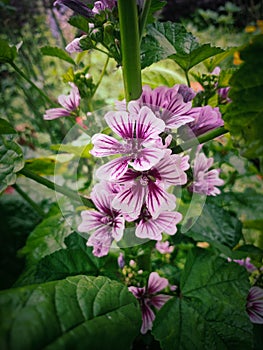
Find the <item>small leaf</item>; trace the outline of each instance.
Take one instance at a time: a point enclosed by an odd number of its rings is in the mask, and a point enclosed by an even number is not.
[[[154,324],[153,333],[156,339],[160,341],[163,350],[186,349],[184,350],[201,349],[222,349],[226,350],[239,349],[241,350],[252,349],[252,325],[247,314],[245,309],[246,301],[250,286],[246,270],[242,267],[235,263],[230,263],[203,249],[195,249],[189,253],[186,264],[181,276],[180,287],[180,297],[175,297],[168,301],[158,313]]]
[[[71,25],[81,30],[82,32],[87,33],[89,32],[89,23],[87,19],[79,15],[74,15],[76,16],[71,16],[68,22]]]
[[[46,56],[56,57],[67,62],[73,64],[71,65],[75,65],[75,63],[73,59],[63,50],[57,47],[45,46],[40,49],[42,54]]]
[[[65,219],[59,214],[56,215],[52,216],[45,219],[39,224],[29,236],[27,240],[26,245],[20,250],[20,254],[25,255],[28,263],[32,263],[38,261],[44,257],[62,248],[67,248],[63,240],[72,232],[71,228]]]
[[[159,86],[164,85],[170,87],[174,86],[176,84],[186,84],[185,78],[182,73],[178,71],[178,67],[174,61],[169,59],[167,59],[153,64],[149,67],[145,68],[142,72],[142,81],[143,85],[148,84],[151,88],[155,88]]]
[[[6,40],[0,39],[0,63],[11,63],[16,58],[17,54],[17,50],[15,46],[10,46]]]
[[[214,201],[210,200],[205,204],[200,216],[194,225],[190,230],[185,233],[185,235],[194,239],[198,241],[205,241],[213,244],[219,243],[225,245],[230,248],[235,247],[238,243],[242,236],[242,225],[235,215],[230,213],[214,203]]]
[[[138,335],[141,321],[141,316],[137,301],[124,285],[104,277],[73,276],[61,281],[56,281],[38,285],[33,285],[4,291],[0,293],[1,326],[0,331],[0,349],[23,350],[47,349],[51,350],[78,349],[90,349],[121,350],[130,348],[134,338]]]
[[[4,119],[0,118],[0,135],[7,134],[15,134],[17,133],[15,129]]]
[[[16,143],[11,140],[5,139],[3,135],[0,139],[0,194],[9,186],[15,183],[17,177],[16,173],[22,169],[24,165],[23,154],[22,150]]]

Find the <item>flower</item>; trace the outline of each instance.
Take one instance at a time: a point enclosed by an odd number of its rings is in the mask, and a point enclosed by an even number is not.
[[[122,238],[124,229],[124,219],[120,213],[120,212],[113,209],[111,204],[115,193],[107,183],[100,183],[95,185],[91,194],[91,198],[98,210],[86,210],[81,212],[82,222],[78,227],[78,231],[87,233],[91,231],[94,231],[87,241],[87,246],[93,246],[93,254],[99,258],[108,254],[111,244],[114,239],[118,241]]]
[[[93,13],[91,9],[88,7],[82,2],[78,0],[56,0],[53,5],[55,6],[58,5],[63,5],[71,9],[75,12],[83,16],[84,17],[89,18],[93,17]]]
[[[219,178],[220,169],[216,169],[208,170],[213,165],[214,159],[212,158],[207,158],[204,153],[200,153],[198,151],[195,158],[193,168],[194,169],[193,174],[193,183],[189,186],[189,190],[196,193],[208,195],[212,195],[214,196],[222,192],[215,186],[220,186],[224,184],[223,180]]]
[[[143,91],[139,99],[135,101],[130,102],[130,106],[129,109],[132,114],[132,112],[136,113],[138,109],[143,106],[147,106],[153,111],[156,116],[164,121],[166,129],[169,131],[171,129],[177,128],[181,126],[194,120],[194,118],[187,113],[191,110],[192,105],[191,100],[195,95],[194,91],[190,88],[184,85],[178,84],[171,88],[164,86],[157,87],[153,90],[147,85],[143,86]],[[126,107],[124,102],[118,102],[115,106],[119,109],[125,109]]]
[[[165,241],[165,242],[158,241],[155,246],[156,249],[162,254],[168,254],[173,252],[174,248],[174,246],[170,246],[170,245],[169,241]]]
[[[145,206],[144,205],[138,219],[138,223],[136,226],[135,234],[138,238],[142,238],[142,239],[146,238],[158,241],[162,239],[162,233],[164,232],[170,235],[174,235],[177,231],[177,226],[176,228],[177,223],[182,220],[182,215],[178,212],[163,211],[154,219]],[[127,216],[124,217],[128,222]]]
[[[46,110],[44,117],[45,120],[51,120],[56,119],[60,117],[71,116],[74,111],[78,109],[80,102],[80,95],[79,91],[77,87],[74,83],[70,83],[71,88],[71,92],[68,96],[64,95],[59,95],[58,100],[59,104],[64,108],[54,108]]]
[[[246,308],[246,309],[252,323],[263,324],[263,289],[259,287],[255,286],[250,289],[247,299]]]
[[[189,116],[193,117],[193,121],[189,122],[186,127],[182,127],[180,131],[179,129],[180,134],[184,135],[188,137],[190,136],[191,137],[187,131],[187,127],[189,127],[195,135],[196,137],[216,128],[224,125],[224,122],[221,116],[221,114],[218,107],[214,108],[210,107],[212,106],[206,105],[208,106],[200,107],[196,107],[191,109],[188,113]]]
[[[144,203],[152,218],[155,219],[159,216],[161,212],[174,210],[176,203],[176,199],[174,195],[165,191],[170,185],[184,185],[187,181],[187,174],[183,171],[189,168],[188,160],[188,156],[184,157],[174,154],[171,155],[171,150],[166,150],[165,156],[153,167],[147,171],[137,171],[133,169],[128,169],[126,172],[118,181],[122,188],[113,200],[112,206],[116,209],[121,210],[123,214],[127,214],[134,219],[138,218]]]
[[[245,259],[233,259],[233,261],[237,263],[241,266],[244,266],[247,270],[247,271],[251,273],[252,272],[258,269],[251,263],[251,259],[252,258],[248,257]]]
[[[101,1],[97,1],[94,3],[94,7],[93,7],[92,11],[94,14],[98,14],[102,11],[103,11],[107,9],[111,9],[116,6],[116,1],[114,0],[103,0]]]
[[[115,180],[121,177],[127,170],[130,164],[135,170],[142,171],[148,170],[157,163],[164,156],[165,150],[157,147],[154,142],[160,138],[158,135],[163,131],[165,126],[163,122],[154,116],[153,112],[148,107],[142,107],[136,116],[133,116],[127,112],[123,111],[115,112],[110,112],[106,114],[105,119],[110,128],[119,136],[124,140],[121,142],[110,136],[102,134],[96,134],[92,137],[92,141],[94,148],[89,152],[96,157],[103,157],[118,154],[122,154],[123,156],[113,160],[102,166],[97,170],[96,175],[99,179],[110,180]]]
[[[140,287],[130,286],[129,290],[139,301],[142,313],[142,320],[141,333],[143,334],[147,333],[147,331],[152,329],[153,322],[155,318],[155,315],[152,309],[152,306],[158,310],[170,299],[170,295],[160,294],[156,294],[168,286],[169,284],[168,280],[159,276],[158,272],[152,272],[149,276],[148,283],[146,287],[138,288]]]
[[[80,42],[81,40],[86,38],[87,36],[88,35],[84,35],[78,38],[76,38],[68,44],[65,48],[66,51],[70,53],[78,52],[82,52],[83,50],[80,45]]]
[[[120,253],[117,259],[118,265],[120,269],[123,269],[125,265],[125,263],[124,254],[122,253]]]

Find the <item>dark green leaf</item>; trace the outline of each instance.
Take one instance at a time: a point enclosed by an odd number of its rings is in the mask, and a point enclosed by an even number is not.
[[[234,74],[230,81],[230,85],[231,87],[229,95],[232,101],[229,105],[223,117],[225,121],[225,126],[230,132],[234,139],[234,144],[239,147],[242,155],[248,158],[262,157],[263,153],[263,91],[263,35],[254,38],[254,40],[241,51],[241,59],[245,61]]]
[[[129,349],[134,338],[139,332],[141,317],[137,301],[124,285],[104,277],[74,276],[64,280],[23,287],[1,292],[0,297],[1,312],[0,345],[1,349],[18,350],[33,350],[46,348],[50,350],[69,349],[89,349],[96,350]]]
[[[8,63],[12,62],[15,58],[17,54],[17,50],[15,46],[10,46],[6,40],[0,39],[0,63]]]
[[[29,236],[27,240],[26,244],[20,251],[20,253],[26,256],[28,263],[33,263],[38,261],[44,257],[60,249],[67,248],[63,240],[72,232],[71,228],[69,224],[61,214],[56,215],[52,216],[45,219],[39,224]]]
[[[41,48],[41,53],[46,56],[56,57],[67,62],[73,64],[71,65],[75,65],[75,63],[73,59],[63,50],[57,47],[46,46]]]
[[[165,0],[152,0],[151,5],[149,12],[148,18],[147,19],[147,23],[151,23],[155,21],[156,20],[155,16],[156,12],[160,11],[165,5],[168,2]]]
[[[252,349],[252,325],[247,314],[245,309],[246,299],[250,286],[245,269],[234,263],[229,263],[224,259],[218,257],[210,252],[205,250],[195,249],[189,253],[184,271],[182,272],[180,284],[180,297],[174,298],[167,302],[157,315],[154,324],[153,333],[156,339],[161,342],[162,349],[167,350],[218,349],[222,350],[233,349],[245,350]]]
[[[200,216],[194,225],[184,234],[198,241],[205,241],[213,244],[219,243],[227,246],[231,248],[235,247],[241,238],[242,234],[242,225],[235,215],[231,213],[220,207],[215,203],[211,201],[207,201],[204,207]],[[191,224],[190,220],[188,224]]]
[[[77,28],[86,33],[90,32],[89,31],[89,24],[88,20],[83,17],[79,15],[74,16],[70,17],[69,21],[68,21],[70,25],[71,25]]]
[[[181,24],[169,22],[159,22],[148,26],[147,30],[147,34],[143,39],[141,56],[142,54],[142,67],[145,67],[162,59],[168,58],[172,58],[183,70],[188,71],[194,66],[208,58],[223,52],[223,50],[219,48],[210,46],[210,44],[199,44],[196,38],[184,28]]]
[[[0,135],[7,134],[15,134],[17,133],[15,129],[5,120],[1,118],[0,119]]]
[[[11,140],[8,140],[0,136],[0,194],[9,186],[15,183],[17,177],[16,173],[24,167],[23,153],[20,147],[16,143]]]

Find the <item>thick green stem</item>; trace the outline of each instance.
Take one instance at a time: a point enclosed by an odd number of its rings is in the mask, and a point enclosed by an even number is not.
[[[24,168],[23,169],[19,171],[19,173],[43,185],[70,198],[71,199],[84,205],[90,208],[94,208],[95,207],[92,201],[82,196],[76,192],[70,189],[63,186],[58,185],[51,181],[35,173],[28,169]]]
[[[125,97],[127,102],[131,100],[138,99],[142,92],[141,73],[140,53],[139,34],[138,16],[137,9],[137,5],[136,0],[119,0],[118,3],[119,19],[120,25],[121,45],[122,59],[123,77],[125,92]]]
[[[26,194],[17,184],[12,185],[12,186],[21,196],[37,213],[40,217],[44,217],[45,216],[45,212]]]
[[[223,127],[219,127],[200,136],[196,138],[194,138],[177,146],[172,148],[172,152],[175,153],[180,153],[191,148],[192,147],[209,141],[214,139],[215,138],[224,134],[230,132]]]
[[[142,38],[144,30],[146,25],[149,12],[151,6],[152,0],[145,0],[144,3],[144,4],[140,18],[139,25],[139,42],[141,43]]]
[[[21,70],[20,69],[14,62],[10,62],[10,64],[20,76],[30,84],[45,100],[53,106],[55,106],[54,102],[39,88],[27,77],[25,73]]]

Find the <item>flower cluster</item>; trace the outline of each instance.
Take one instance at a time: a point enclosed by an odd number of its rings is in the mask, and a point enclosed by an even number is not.
[[[204,130],[207,124],[210,128],[213,123],[213,118],[207,122],[202,119],[199,125],[199,110],[196,116],[191,102],[195,95],[193,90],[184,85],[176,85],[172,88],[162,87],[151,90],[148,86],[144,87],[143,92],[139,99],[128,103],[121,102],[117,104],[117,111],[108,112],[105,116],[105,121],[115,136],[99,133],[92,136],[93,149],[89,152],[96,157],[105,157],[114,156],[114,158],[97,169],[95,175],[100,181],[93,189],[91,198],[99,211],[87,210],[82,213],[82,222],[78,228],[80,232],[93,232],[89,239],[87,244],[93,247],[93,253],[97,256],[107,255],[113,240],[118,241],[122,238],[126,222],[134,222],[135,228],[135,237],[162,241],[162,232],[172,236],[178,231],[176,226],[182,219],[182,215],[176,211],[176,196],[169,190],[173,186],[179,186],[186,185],[188,180],[186,171],[190,168],[188,155],[173,154],[170,145],[172,138],[170,132],[184,125],[194,123]],[[215,195],[221,192],[217,187],[223,184],[223,180],[219,179],[219,169],[209,170],[213,162],[212,158],[207,158],[202,154],[198,153],[194,163],[194,178],[190,188],[194,192],[209,195]],[[218,125],[217,120],[214,125]]]

